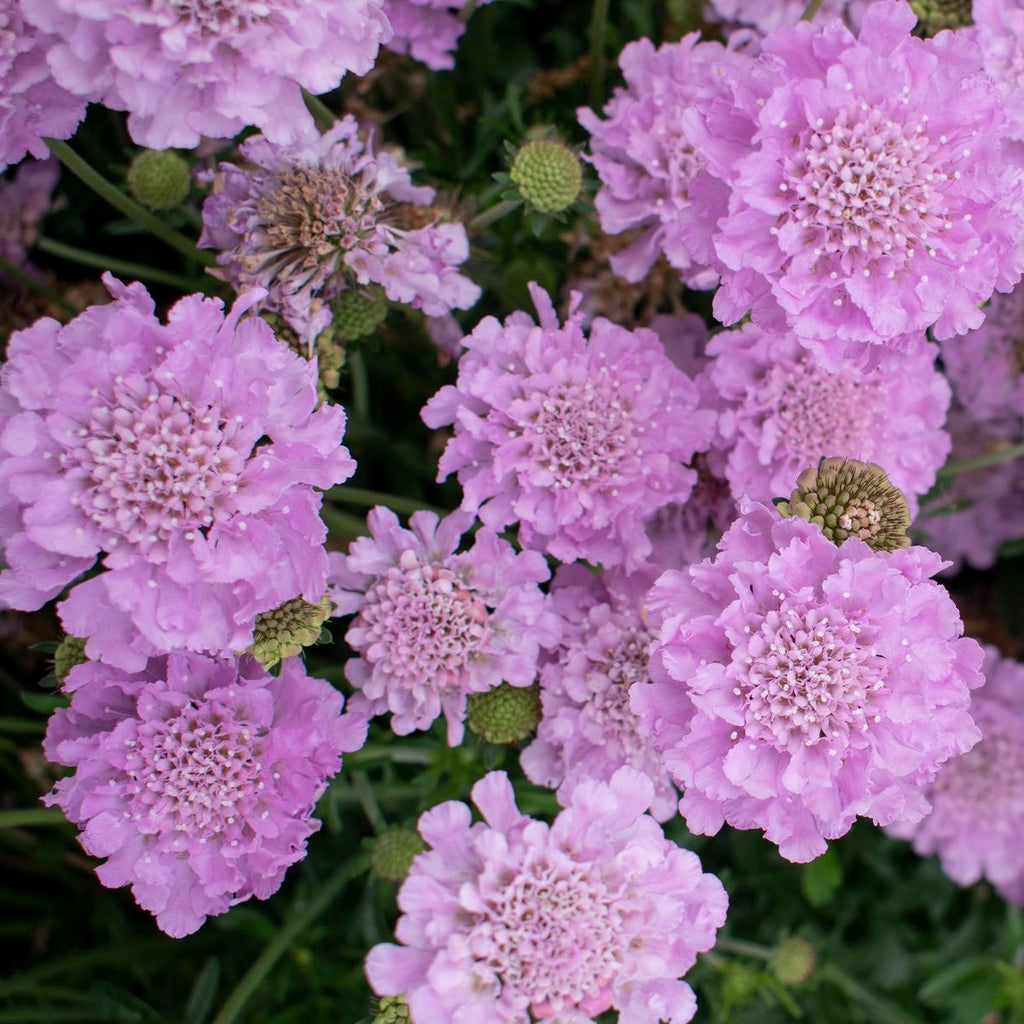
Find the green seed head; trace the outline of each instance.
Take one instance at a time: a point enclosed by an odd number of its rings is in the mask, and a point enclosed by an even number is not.
[[[75,636],[66,635],[60,643],[54,653],[54,674],[59,684],[63,685],[70,670],[80,664],[84,664],[89,660],[85,653],[86,640]]]
[[[365,288],[353,288],[343,291],[334,301],[332,305],[334,316],[333,324],[338,336],[344,341],[352,341],[370,334],[383,322],[387,315],[388,305],[384,291],[380,286],[372,285]]]
[[[376,1015],[370,1024],[414,1024],[410,1015],[408,1007],[403,996],[383,996],[380,1000]]]
[[[816,968],[817,959],[815,948],[805,939],[799,936],[791,936],[781,940],[772,951],[769,963],[770,969],[780,983],[788,987],[799,987],[809,980]]]
[[[828,538],[838,545],[851,536],[858,536],[876,551],[892,551],[911,544],[906,532],[910,524],[910,515],[904,495],[889,480],[884,470],[876,464],[841,458],[824,458],[816,469],[805,470],[798,478],[797,486],[788,500],[776,499],[776,508],[786,517],[795,516],[816,524]]]
[[[582,169],[578,156],[562,142],[550,139],[540,139],[525,143],[517,152],[508,175],[524,199],[537,211],[547,214],[557,213],[569,207],[578,197],[582,183]]]
[[[391,882],[400,882],[404,880],[415,856],[425,849],[425,843],[415,831],[405,828],[393,828],[383,832],[377,837],[371,856],[371,871],[380,879]]]
[[[254,630],[254,640],[248,650],[268,669],[283,659],[300,653],[303,648],[316,642],[320,635],[323,624],[330,615],[331,609],[330,598],[326,595],[316,604],[312,604],[299,597],[289,600],[276,609],[257,615]]]
[[[926,36],[932,36],[945,29],[955,30],[973,24],[972,0],[910,0],[912,9],[918,18],[917,32]]]
[[[467,703],[466,723],[474,733],[491,743],[504,744],[521,741],[530,735],[536,728],[541,716],[541,706],[538,686],[513,687],[505,682],[487,692],[470,694]]]
[[[190,190],[191,176],[188,164],[180,155],[172,151],[143,150],[134,157],[127,173],[126,181],[132,195],[140,204],[156,211],[171,210],[184,200]]]

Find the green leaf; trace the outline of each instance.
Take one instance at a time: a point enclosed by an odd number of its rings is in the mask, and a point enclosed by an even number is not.
[[[184,1008],[183,1019],[191,1024],[202,1024],[208,1017],[212,1009],[219,990],[220,978],[220,967],[219,960],[215,957],[211,957],[207,961],[202,970],[196,979]]]

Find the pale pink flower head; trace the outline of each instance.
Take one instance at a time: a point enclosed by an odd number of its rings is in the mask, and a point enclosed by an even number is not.
[[[946,559],[949,573],[966,563],[977,569],[989,569],[996,563],[1000,544],[1024,537],[1024,478],[1019,457],[959,472],[924,506],[913,527],[914,534]],[[1010,418],[981,422],[954,405],[948,423],[952,441],[951,462],[957,462],[978,457],[997,457],[1004,449],[1024,443],[1024,432],[1020,418]]]
[[[379,46],[390,37],[390,27],[378,0],[160,0],[20,0],[26,19],[57,38],[47,57],[56,82],[74,94],[129,113],[128,128],[134,141],[149,148],[196,147],[202,137],[230,137],[252,124],[280,145],[292,142],[313,123],[302,99],[302,88],[316,95],[336,88],[347,71],[363,74],[373,66]]]
[[[789,494],[799,474],[827,457],[837,456],[876,463],[884,468],[891,482],[904,493],[913,516],[918,498],[930,489],[950,450],[950,439],[943,426],[950,399],[950,388],[935,365],[936,348],[922,337],[912,349],[867,371],[846,360],[833,367],[822,367],[790,332],[769,331],[751,324],[715,335],[708,349],[713,358],[706,375],[724,404],[718,420],[719,444],[729,453],[725,473],[735,497],[766,501]]]
[[[452,69],[455,65],[455,52],[459,39],[465,30],[465,10],[470,0],[384,0],[383,8],[394,33],[385,45],[393,52],[410,55],[433,70]],[[474,6],[479,7],[491,0],[479,0]]]
[[[650,813],[664,821],[676,813],[678,795],[649,739],[639,732],[636,718],[629,706],[630,689],[637,680],[647,680],[648,650],[654,638],[642,605],[656,572],[643,572],[627,576],[615,570],[594,574],[578,564],[559,568],[550,591],[553,609],[561,617],[562,635],[559,646],[546,657],[540,675],[542,714],[535,739],[519,756],[526,776],[539,785],[570,790],[584,777],[607,781],[618,767],[628,764],[649,777],[656,790]]]
[[[222,275],[238,290],[262,286],[267,292],[264,307],[278,312],[305,341],[311,339],[332,320],[330,302],[343,292],[373,284],[382,286],[389,300],[410,304],[433,318],[474,304],[481,290],[456,269],[468,257],[468,240],[463,225],[443,222],[429,208],[435,194],[431,187],[413,185],[407,168],[394,153],[377,148],[349,114],[322,136],[312,127],[291,146],[279,146],[263,135],[249,138],[239,148],[243,164],[220,163],[203,210],[204,228],[199,245],[220,250],[217,259]]]
[[[773,507],[752,503],[723,537],[716,560],[662,575],[646,602],[663,624],[649,664],[651,682],[633,685],[632,706],[684,794],[679,808],[691,832],[714,835],[725,821],[737,828],[759,828],[789,861],[809,861],[826,850],[826,840],[844,835],[859,815],[883,825],[921,819],[929,808],[920,790],[943,761],[970,748],[980,736],[968,712],[971,688],[980,685],[981,647],[963,636],[962,620],[944,588],[929,578],[944,564],[936,554],[917,546],[879,554],[855,537],[836,547],[814,524],[795,518],[783,519]]]
[[[26,21],[20,0],[0,0],[0,170],[23,159],[27,153],[42,160],[50,154],[43,137],[65,139],[73,135],[85,113],[86,101],[61,87],[54,79],[47,61],[47,51],[55,40]]]
[[[599,317],[592,323],[589,339],[583,332],[576,294],[564,325],[558,322],[549,296],[536,285],[530,285],[540,324],[521,311],[513,314],[503,323],[489,316],[465,340],[456,384],[443,387],[424,407],[421,417],[432,429],[454,424],[454,433],[439,461],[439,480],[456,471],[464,493],[462,505],[496,530],[518,521],[520,543],[567,562],[580,559],[633,571],[651,551],[642,522],[668,502],[687,500],[697,475],[684,465],[710,442],[715,414],[698,407],[698,393],[691,379],[671,363],[655,333],[646,329],[629,331]]]
[[[1007,294],[995,293],[986,309],[986,320],[981,326],[963,336],[947,340],[940,345],[943,364],[959,404],[975,419],[983,421],[1016,417],[1024,419],[1024,288],[1019,285]]]
[[[71,669],[64,688],[71,693],[70,707],[56,710],[48,725],[43,750],[51,760],[75,769],[74,774],[58,781],[43,802],[57,805],[81,830],[80,840],[87,853],[106,860],[96,870],[102,884],[112,888],[130,884],[138,906],[154,914],[160,929],[177,938],[195,931],[210,917],[252,897],[265,899],[278,890],[287,867],[305,857],[306,838],[320,827],[312,812],[329,779],[339,770],[341,753],[358,749],[365,739],[366,719],[342,713],[343,697],[327,682],[306,676],[300,658],[286,659],[278,676],[271,676],[252,658],[216,660],[192,654],[173,654],[150,661],[141,672],[126,673],[92,661]]]
[[[986,646],[983,670],[985,685],[973,695],[971,711],[982,737],[970,751],[945,763],[924,792],[933,806],[929,814],[914,826],[890,831],[912,841],[915,851],[922,856],[937,853],[946,875],[964,887],[985,878],[1008,900],[1024,907],[1024,862],[1020,856],[1024,840],[1024,664],[1001,656],[995,647]]]
[[[1008,134],[1015,141],[1024,142],[1024,4],[1019,0],[972,0],[973,25],[972,36],[981,49],[985,71],[992,77],[1005,103],[1010,119]]]
[[[704,138],[694,139],[705,162],[704,183],[691,186],[693,202],[705,195],[711,206],[703,222],[723,283],[715,298],[715,316],[724,323],[737,322],[749,309],[764,326],[786,326],[831,352],[847,344],[905,348],[905,338],[930,327],[940,339],[978,327],[985,315],[978,307],[996,289],[1007,291],[1019,280],[1024,263],[1022,184],[1018,166],[1005,152],[1006,109],[991,79],[982,71],[980,50],[966,37],[947,31],[927,40],[910,35],[916,19],[904,0],[877,0],[867,6],[858,39],[836,19],[820,27],[806,22],[776,31],[764,39],[759,60],[719,83],[719,99],[698,107]],[[721,184],[728,185],[728,201],[721,200]]]
[[[503,682],[515,687],[530,686],[536,678],[540,651],[558,641],[558,620],[537,584],[547,580],[551,572],[539,552],[518,552],[488,527],[476,531],[470,549],[458,553],[461,536],[473,523],[473,515],[460,511],[441,519],[426,510],[414,513],[406,530],[391,510],[378,506],[368,514],[369,536],[354,540],[347,555],[331,553],[331,591],[337,615],[355,614],[345,638],[357,656],[346,662],[346,677],[357,690],[350,707],[371,716],[391,712],[391,727],[399,736],[427,728],[441,714],[445,715],[450,745],[461,743],[468,694],[487,691]]]
[[[578,121],[591,135],[591,161],[602,183],[594,200],[603,231],[613,235],[629,231],[637,233],[636,240],[610,257],[613,271],[630,281],[639,281],[662,254],[690,287],[708,289],[717,284],[717,273],[694,256],[688,241],[689,233],[705,212],[689,200],[689,185],[704,164],[689,134],[696,107],[711,77],[729,74],[734,65],[752,59],[732,52],[716,42],[699,41],[698,32],[656,49],[647,38],[626,44],[619,59],[627,87],[617,89],[604,109],[604,120],[587,107],[578,109]]]
[[[654,793],[649,778],[625,766],[607,781],[581,781],[551,826],[519,813],[506,773],[493,771],[473,787],[472,797],[484,820],[471,824],[471,808],[451,800],[422,814],[418,830],[430,848],[417,856],[397,898],[402,914],[395,931],[401,945],[383,944],[371,948],[365,966],[371,985],[379,995],[405,994],[415,1024],[522,1024],[527,1020],[552,1018],[572,1024],[586,1024],[607,1010],[616,1009],[623,1024],[686,1024],[697,1010],[693,991],[681,978],[701,952],[710,949],[725,918],[728,897],[717,877],[702,872],[697,856],[666,839],[657,823],[645,813]]]
[[[220,301],[193,294],[178,301],[163,325],[154,315],[153,301],[141,284],[124,285],[107,275],[113,303],[90,307],[63,327],[48,317],[11,337],[0,381],[0,545],[5,565],[0,575],[0,603],[23,610],[39,608],[102,559],[104,571],[76,584],[59,608],[66,631],[87,639],[88,656],[139,671],[151,655],[180,649],[218,654],[250,645],[255,616],[297,596],[317,603],[326,591],[327,567],[319,490],[348,478],[356,466],[341,443],[346,419],[341,406],[317,406],[316,368],[275,339],[268,325],[257,316],[239,320],[255,296],[242,297],[225,317]]]

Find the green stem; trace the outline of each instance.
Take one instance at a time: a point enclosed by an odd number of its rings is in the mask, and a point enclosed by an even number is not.
[[[41,720],[34,720],[10,716],[0,716],[0,732],[27,734],[37,735],[44,731],[45,723]]]
[[[1018,444],[972,457],[947,463],[937,473],[937,480],[949,479],[963,472],[986,467],[1024,456],[1024,444]]]
[[[43,808],[18,808],[0,811],[0,829],[40,825],[53,825],[65,823],[67,819],[59,808],[41,807]]]
[[[770,961],[773,952],[767,947],[744,940],[723,937],[719,937],[715,944],[715,949],[720,952],[725,952],[749,958],[765,961]]]
[[[36,246],[39,250],[81,265],[109,271],[131,280],[146,280],[165,285],[187,292],[194,292],[197,288],[205,290],[208,286],[207,281],[198,281],[157,268],[99,254],[44,237],[37,241]]]
[[[919,1020],[909,1016],[902,1011],[881,999],[832,963],[825,963],[818,972],[818,978],[830,982],[848,997],[859,1003],[880,1024],[920,1024]]]
[[[378,804],[365,771],[357,769],[348,773],[350,783],[362,809],[375,832],[379,834],[386,829],[387,824]]]
[[[609,8],[609,0],[593,0],[592,12],[589,33],[589,57],[590,104],[594,110],[600,110],[603,101],[606,69],[606,49],[605,45]]]
[[[293,943],[330,905],[350,880],[358,874],[366,870],[368,858],[360,857],[342,866],[316,889],[316,894],[302,910],[291,917],[267,946],[240,980],[211,1024],[233,1024],[247,1003],[269,974],[277,962],[287,951]]]
[[[469,221],[466,226],[467,233],[471,235],[489,226],[509,213],[523,205],[523,199],[505,199],[483,211]]]
[[[23,269],[0,256],[0,270],[5,275],[17,281],[49,302],[57,306],[73,316],[79,311],[60,294],[44,283],[39,281]]]
[[[188,258],[205,266],[214,266],[216,262],[214,253],[200,250],[188,239],[130,198],[108,181],[65,142],[45,137],[44,142],[65,167],[79,178],[90,188],[120,212],[131,219],[169,246]]]
[[[320,98],[303,89],[302,94],[305,105],[313,117],[319,129],[324,132],[330,129],[336,123],[336,116]]]
[[[351,414],[354,419],[364,422],[370,421],[370,392],[368,375],[365,361],[359,351],[352,351],[349,356],[349,368],[352,392],[351,409]]]
[[[821,8],[823,0],[809,0],[809,1],[799,20],[804,21],[811,21]]]
[[[343,484],[329,489],[324,493],[327,501],[364,507],[372,507],[378,505],[384,505],[399,513],[408,515],[420,510],[432,511],[442,516],[449,514],[446,510],[411,499],[384,492],[355,488]]]

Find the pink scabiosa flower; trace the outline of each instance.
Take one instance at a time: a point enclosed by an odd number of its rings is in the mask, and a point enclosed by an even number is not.
[[[456,386],[444,386],[424,407],[421,417],[432,429],[454,424],[455,431],[439,462],[439,480],[456,471],[464,492],[462,508],[479,514],[486,525],[498,530],[518,520],[520,542],[567,562],[580,559],[633,571],[651,551],[642,523],[668,502],[687,500],[697,475],[684,465],[710,442],[714,415],[698,407],[698,393],[692,381],[669,361],[656,335],[645,328],[631,332],[600,317],[593,322],[589,339],[583,333],[578,293],[573,296],[566,324],[559,324],[549,296],[534,283],[529,288],[541,322],[517,311],[502,323],[489,316],[465,339]]]
[[[783,27],[797,24],[807,6],[802,0],[710,0],[706,5],[705,16],[711,21],[723,20],[734,25],[740,25],[752,28],[762,35]],[[819,23],[831,17],[842,17],[855,29],[867,0],[824,0],[814,19]]]
[[[842,836],[860,814],[882,824],[921,819],[929,807],[920,790],[943,761],[970,748],[980,736],[969,715],[970,688],[980,684],[981,648],[963,636],[961,618],[944,588],[929,578],[944,564],[938,556],[921,546],[877,553],[855,536],[836,547],[814,524],[796,518],[782,519],[772,507],[750,503],[722,540],[716,560],[662,575],[646,602],[662,622],[659,642],[651,651],[650,682],[633,686],[632,707],[684,794],[679,808],[692,832],[714,835],[725,821],[737,828],[760,828],[788,860],[808,861],[826,850],[825,840]]]
[[[28,152],[41,160],[50,154],[43,137],[65,139],[71,136],[84,116],[87,101],[63,88],[54,80],[47,62],[47,50],[55,40],[26,22],[20,0],[0,0],[0,169],[20,161]]]
[[[1019,286],[1007,294],[995,293],[986,309],[986,320],[980,327],[959,338],[947,340],[940,345],[943,364],[959,404],[975,419],[983,421],[1016,417],[1024,419],[1024,287]]]
[[[558,620],[538,586],[551,575],[544,558],[535,552],[519,553],[491,529],[478,530],[469,550],[456,553],[462,535],[473,522],[473,515],[460,511],[441,519],[426,510],[414,513],[406,530],[391,510],[377,506],[368,516],[370,536],[354,540],[347,555],[331,553],[332,595],[337,615],[355,614],[345,638],[358,656],[346,662],[346,677],[357,690],[350,707],[371,716],[391,711],[391,727],[399,735],[426,728],[443,712],[451,746],[462,742],[467,694],[486,691],[504,682],[521,688],[535,682],[540,647],[551,647],[558,639]]]
[[[627,87],[617,89],[605,108],[603,120],[587,107],[578,109],[579,122],[591,135],[591,161],[602,183],[594,201],[603,231],[614,235],[629,231],[638,232],[636,240],[610,257],[613,270],[630,281],[639,281],[650,269],[659,255],[663,255],[691,288],[714,288],[719,275],[693,256],[687,236],[704,211],[690,202],[689,185],[704,164],[687,131],[708,78],[727,74],[734,65],[751,59],[730,51],[717,42],[699,41],[699,33],[693,33],[657,49],[647,38],[625,45],[619,59]]]
[[[386,44],[388,49],[401,54],[407,53],[433,70],[452,69],[455,64],[454,54],[459,39],[465,30],[464,11],[470,0],[384,0],[384,11],[393,29],[393,34]],[[479,6],[491,0],[483,0],[474,5]]]
[[[546,657],[540,676],[542,715],[536,738],[519,756],[526,776],[539,785],[570,790],[584,777],[607,781],[617,768],[627,764],[646,774],[656,789],[650,812],[659,820],[666,820],[676,812],[677,793],[648,737],[641,734],[629,703],[630,690],[635,681],[647,679],[648,650],[654,638],[645,619],[643,601],[656,573],[648,572],[628,576],[616,571],[594,574],[578,564],[559,568],[551,589],[552,606],[562,621],[562,638],[557,648]]]
[[[365,739],[366,719],[342,713],[343,697],[329,683],[306,676],[299,658],[284,661],[279,676],[271,676],[252,658],[215,660],[192,654],[175,654],[151,660],[142,672],[126,673],[92,661],[71,669],[64,688],[72,694],[69,708],[56,710],[49,723],[43,747],[49,759],[74,768],[76,773],[57,782],[43,802],[57,805],[82,830],[80,841],[88,854],[107,859],[96,870],[102,884],[112,888],[130,884],[138,905],[156,915],[158,927],[175,938],[194,932],[206,919],[252,897],[266,899],[278,889],[288,866],[304,858],[307,837],[320,827],[311,813],[329,778],[339,770],[341,753],[358,749]]]
[[[468,240],[462,224],[444,223],[428,208],[435,195],[433,188],[413,185],[408,171],[393,153],[374,149],[351,116],[345,116],[322,136],[312,129],[293,145],[282,148],[263,135],[250,138],[239,147],[245,164],[220,163],[211,194],[203,204],[204,231],[198,244],[219,250],[220,273],[238,290],[254,287],[267,288],[266,308],[278,311],[298,334],[309,341],[332,320],[330,301],[348,289],[379,283],[391,301],[407,303],[431,316],[441,316],[456,308],[469,308],[481,291],[456,269],[468,257]]]
[[[718,418],[719,444],[729,452],[725,473],[735,497],[766,501],[789,493],[798,475],[824,457],[836,456],[877,463],[885,469],[892,483],[904,492],[913,516],[917,498],[929,490],[952,445],[943,425],[950,400],[950,388],[935,366],[936,349],[921,336],[916,346],[868,371],[846,361],[833,368],[822,367],[790,332],[765,331],[752,323],[737,330],[721,332],[711,339],[707,385],[719,395],[723,406]]]
[[[316,95],[336,88],[347,71],[363,74],[373,66],[379,46],[391,35],[379,0],[122,0],[99,0],[85,5],[78,0],[20,0],[26,19],[58,38],[47,55],[52,73],[61,86],[80,96],[129,113],[128,127],[134,141],[149,148],[196,147],[202,137],[230,137],[253,124],[278,144],[294,142],[313,122],[302,100],[303,87]]]
[[[968,752],[945,763],[925,792],[932,806],[930,813],[912,828],[891,828],[892,833],[912,840],[915,851],[922,856],[937,853],[946,874],[960,885],[969,886],[984,877],[1008,900],[1024,906],[1024,862],[1020,856],[1024,836],[1024,664],[1001,656],[995,647],[986,646],[983,668],[985,685],[973,695],[971,712],[983,738]]]
[[[0,256],[18,268],[33,272],[26,250],[35,242],[38,235],[38,222],[53,206],[52,194],[59,175],[59,164],[55,159],[41,161],[29,160],[21,164],[11,179],[0,181]],[[0,278],[5,277],[0,270]]]
[[[861,350],[885,346],[902,350],[905,338],[931,327],[939,339],[978,327],[985,315],[978,307],[996,289],[1007,291],[1019,280],[1024,263],[1022,185],[1017,165],[1003,149],[1007,114],[990,78],[981,69],[981,52],[965,37],[949,32],[925,40],[910,35],[916,19],[904,0],[881,0],[867,5],[858,39],[836,19],[819,28],[805,21],[766,36],[759,60],[719,81],[719,98],[697,108],[704,134],[693,138],[705,162],[703,181],[690,186],[693,202],[708,200],[707,241],[723,280],[713,307],[722,323],[736,322],[749,310],[766,326],[787,326],[828,353],[842,353],[844,343]],[[721,202],[721,183],[728,185],[728,201]]]
[[[915,534],[947,560],[947,571],[951,573],[966,563],[977,569],[988,569],[995,564],[1001,543],[1024,537],[1024,480],[1019,459],[1007,459],[956,473],[945,488],[924,507],[914,525]],[[997,457],[1001,451],[1024,443],[1024,433],[1019,418],[980,422],[955,406],[949,416],[949,428],[952,439],[951,461],[955,463],[977,457]]]
[[[971,5],[974,25],[972,37],[980,47],[986,72],[991,76],[1005,102],[1010,119],[1008,135],[1017,142],[1024,142],[1024,4],[1019,0],[973,0]]]
[[[46,318],[12,336],[0,383],[0,540],[6,566],[0,576],[0,602],[21,610],[41,607],[103,558],[104,571],[76,584],[58,609],[67,632],[88,639],[88,656],[139,671],[151,655],[180,649],[211,653],[244,650],[251,642],[255,616],[299,595],[316,604],[326,591],[327,567],[319,491],[352,475],[354,463],[341,443],[346,417],[340,406],[317,407],[315,367],[277,341],[261,318],[239,319],[254,297],[241,298],[225,318],[220,301],[190,295],[173,306],[165,326],[154,317],[152,300],[141,284],[124,285],[107,275],[113,303],[89,308],[65,326]]]
[[[725,918],[728,897],[717,877],[702,872],[697,856],[667,840],[656,822],[644,813],[654,795],[650,778],[624,766],[607,782],[581,781],[551,826],[520,814],[505,772],[492,772],[474,786],[471,797],[485,819],[471,825],[471,809],[453,800],[424,813],[418,830],[431,849],[417,856],[397,899],[402,912],[395,935],[403,945],[381,944],[370,950],[365,967],[372,987],[381,995],[404,993],[415,1024],[524,1024],[528,1019],[553,1019],[581,1024],[612,1008],[629,1024],[686,1024],[697,1010],[693,991],[679,978],[694,964],[697,953],[710,949]]]

